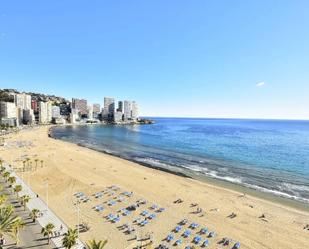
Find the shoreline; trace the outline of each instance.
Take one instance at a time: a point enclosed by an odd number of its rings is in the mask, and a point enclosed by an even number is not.
[[[125,235],[117,226],[130,223],[139,216],[144,209],[152,212],[151,205],[156,204],[167,209],[162,213],[156,213],[157,217],[146,226],[133,225],[139,238],[148,234],[154,234],[154,246],[159,245],[181,220],[187,218],[191,222],[198,222],[201,228],[205,226],[212,231],[216,231],[216,237],[210,240],[210,249],[218,248],[219,241],[225,237],[231,238],[233,242],[240,241],[243,249],[276,249],[287,248],[304,249],[309,242],[308,231],[303,229],[309,222],[309,212],[249,194],[243,195],[244,192],[228,186],[226,182],[209,179],[205,181],[185,175],[179,175],[174,172],[167,172],[109,154],[101,152],[63,140],[48,137],[48,127],[39,127],[34,130],[24,131],[10,136],[7,147],[1,149],[1,157],[6,161],[11,163],[15,169],[21,168],[23,159],[28,157],[34,162],[35,158],[45,160],[42,168],[40,164],[36,171],[16,172],[44,201],[48,200],[49,206],[65,223],[69,227],[74,227],[77,223],[74,192],[84,192],[91,200],[80,205],[80,219],[91,227],[90,231],[80,234],[82,242],[86,242],[93,239],[100,240],[108,239],[107,249],[133,249],[138,243],[132,235]],[[118,202],[114,207],[106,204],[112,196],[105,195],[101,198],[93,198],[94,194],[112,185],[116,185],[121,188],[118,193],[125,191],[131,191],[135,195],[122,202]],[[115,213],[140,199],[147,199],[147,204],[128,216],[121,216],[121,222],[117,224],[107,221],[105,217],[110,213]],[[198,203],[198,207],[203,209],[202,214],[196,213],[196,206],[192,208],[192,203]],[[185,246],[192,243],[193,233],[189,239],[182,238]],[[96,212],[93,208],[97,205],[104,205],[103,212]],[[48,198],[46,195],[46,178],[48,181],[49,188]],[[285,234],[293,234],[293,241]],[[237,214],[235,218],[228,218],[232,214]],[[183,203],[174,203],[180,198]],[[199,228],[193,232],[198,234]],[[174,236],[181,236],[182,232]]]
[[[257,190],[252,187],[246,186],[239,184],[216,178],[205,175],[197,174],[192,172],[188,169],[183,168],[181,172],[174,167],[176,170],[161,167],[152,165],[148,163],[135,160],[124,157],[120,155],[115,154],[102,150],[90,147],[82,144],[64,140],[54,137],[53,137],[51,133],[53,128],[58,126],[54,126],[49,128],[48,133],[50,138],[64,142],[70,143],[76,145],[80,147],[85,148],[101,153],[126,160],[144,167],[149,168],[160,171],[170,174],[186,178],[197,180],[209,184],[213,184],[216,186],[221,187],[228,190],[232,190],[240,193],[252,195],[254,197],[260,198],[264,200],[280,204],[289,207],[297,209],[302,211],[309,212],[309,204],[307,203],[290,198],[280,196],[275,194]]]

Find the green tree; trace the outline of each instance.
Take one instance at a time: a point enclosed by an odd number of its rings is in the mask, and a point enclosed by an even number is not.
[[[10,172],[6,171],[3,173],[3,178],[5,179],[6,183],[7,181],[10,176]]]
[[[48,237],[48,244],[50,244],[50,238],[53,233],[55,227],[54,224],[50,223],[49,223],[44,227],[42,228],[41,233],[42,233],[44,237]]]
[[[20,185],[15,185],[14,189],[13,190],[16,194],[17,198],[18,197],[18,193],[22,191],[22,186]]]
[[[24,228],[25,224],[21,218],[20,216],[13,225],[13,236],[16,242],[17,245],[19,242],[19,233],[22,228]]]
[[[63,247],[68,248],[66,249],[71,249],[76,243],[78,237],[78,233],[77,229],[72,230],[74,229],[69,228],[67,232],[64,235],[62,242]]]
[[[24,195],[20,197],[21,203],[24,207],[24,210],[26,210],[26,206],[27,204],[31,199],[32,198],[28,195]]]
[[[1,194],[0,197],[0,206],[4,204],[7,200],[7,196],[5,194]]]
[[[30,217],[33,221],[33,224],[39,216],[40,210],[36,209],[32,209],[29,215]]]
[[[12,205],[8,205],[10,206],[0,207],[0,237],[2,237],[5,235],[9,236],[14,239],[16,240],[18,235],[17,230],[19,230],[21,227],[22,222],[21,221],[21,217],[14,215],[14,209]]]
[[[106,244],[107,244],[107,240],[103,241],[99,241],[97,242],[93,239],[94,240],[90,241],[87,243],[86,244],[87,249],[103,249]]]
[[[9,185],[10,183],[9,187],[11,188],[12,186],[16,181],[16,177],[14,176],[10,176],[8,179]]]

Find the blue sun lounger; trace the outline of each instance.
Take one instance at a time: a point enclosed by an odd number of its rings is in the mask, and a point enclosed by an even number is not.
[[[201,229],[200,232],[202,234],[206,234],[208,231],[209,230],[205,227]]]
[[[186,230],[183,234],[183,237],[186,238],[190,236],[191,235],[191,231],[190,230]]]
[[[182,229],[182,226],[178,225],[180,226],[175,227],[174,231],[177,233]]]
[[[181,241],[183,240],[180,239],[176,240],[174,244],[177,246],[181,244],[183,242]]]
[[[115,218],[111,221],[115,223],[116,223],[120,221],[120,217],[118,216],[114,217]]]
[[[240,242],[239,242],[235,243],[235,244],[233,248],[234,249],[239,249],[240,247]]]
[[[144,220],[140,222],[140,225],[143,226],[147,225],[149,223],[148,220]]]
[[[141,215],[144,216],[146,216],[148,213],[149,212],[145,210],[143,211],[142,211]]]
[[[206,239],[202,244],[202,247],[208,247],[209,243],[210,242]]]
[[[199,244],[202,238],[199,236],[195,236],[197,237],[194,237],[193,241],[195,244]]]
[[[191,249],[193,247],[189,246],[186,246],[185,249]]]
[[[156,215],[154,214],[150,214],[148,217],[148,219],[152,219],[156,218]]]
[[[166,241],[169,242],[173,240],[174,238],[173,234],[169,234],[166,238]]]

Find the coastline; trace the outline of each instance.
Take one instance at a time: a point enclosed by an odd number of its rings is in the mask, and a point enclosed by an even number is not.
[[[107,151],[98,149],[81,144],[63,140],[52,136],[52,129],[58,126],[53,126],[49,128],[48,133],[50,138],[61,141],[74,144],[80,147],[89,149],[97,152],[116,157],[135,163],[141,166],[164,172],[169,174],[176,175],[182,177],[194,179],[209,184],[213,184],[219,187],[226,189],[235,191],[240,193],[248,194],[261,199],[280,204],[286,206],[304,211],[309,212],[309,207],[308,203],[288,198],[273,194],[268,192],[260,191],[251,187],[246,186],[212,177],[206,175],[196,174],[188,169],[177,170],[174,166],[174,170],[170,169],[153,165],[152,164],[127,158],[123,157],[120,155],[114,154]]]
[[[278,202],[257,196],[229,184],[212,179],[196,179],[186,175],[179,176],[173,172],[166,172],[114,156],[58,139],[48,138],[48,127],[38,127],[33,130],[25,131],[12,135],[8,140],[10,145],[1,151],[1,156],[18,168],[22,165],[21,159],[25,156],[44,159],[44,167],[39,167],[37,172],[25,172],[22,176],[42,198],[46,198],[46,189],[43,183],[47,178],[50,184],[49,202],[51,207],[69,226],[74,227],[76,223],[76,211],[73,204],[75,200],[73,193],[83,191],[89,196],[113,184],[120,186],[122,190],[133,191],[136,199],[145,198],[150,203],[156,203],[168,209],[155,221],[144,228],[137,228],[140,234],[154,233],[156,246],[171,231],[182,218],[186,218],[204,225],[217,232],[217,238],[213,240],[210,248],[214,248],[220,238],[227,237],[242,243],[242,248],[296,248],[303,249],[308,242],[308,231],[303,230],[303,226],[309,222],[309,215],[308,211]],[[104,214],[99,214],[92,209],[95,204],[102,203],[102,200],[91,199],[90,203],[81,204],[81,216],[84,221],[90,224],[91,228],[90,232],[81,234],[82,241],[87,241],[94,238],[99,239],[109,239],[106,249],[127,248],[134,242],[129,242],[127,237],[117,229],[117,225],[106,222],[103,217],[112,211],[116,211],[120,206],[108,208]],[[194,213],[196,208],[190,207],[190,203],[198,202],[205,215],[201,217]],[[18,141],[30,141],[34,144],[30,146],[19,146]],[[233,212],[238,216],[234,219],[226,218]],[[179,198],[185,201],[179,204],[173,202]],[[293,241],[285,234],[293,234]],[[265,219],[258,218],[265,213]],[[131,204],[129,200],[125,205]],[[277,241],[275,246],[272,241]],[[122,218],[126,222],[127,218]],[[128,220],[133,218],[128,216]],[[247,193],[244,197],[243,193]]]

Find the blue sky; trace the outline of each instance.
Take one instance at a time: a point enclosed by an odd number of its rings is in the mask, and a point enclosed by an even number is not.
[[[74,0],[26,1],[2,0],[0,4],[0,88],[8,88],[54,94],[69,98],[73,97],[86,98],[90,102],[103,103],[103,96],[113,96],[118,99],[134,99],[139,102],[142,115],[165,116],[272,118],[309,119],[309,1],[272,0],[198,1],[164,0],[142,1],[82,1]]]

